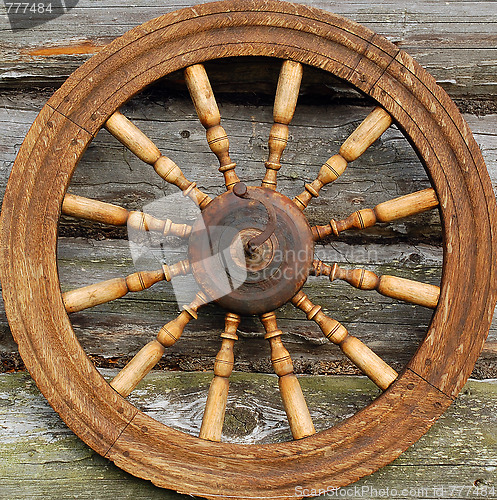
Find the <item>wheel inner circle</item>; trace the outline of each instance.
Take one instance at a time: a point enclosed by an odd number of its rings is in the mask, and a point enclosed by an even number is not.
[[[193,274],[198,284],[209,298],[231,312],[245,315],[260,314],[274,310],[287,302],[301,289],[307,278],[312,264],[314,245],[311,229],[305,217],[292,200],[277,192],[261,187],[247,187],[247,197],[238,196],[231,190],[217,197],[205,208],[193,226],[188,251]],[[266,231],[270,222],[274,222],[274,229],[268,237],[254,249],[249,249],[249,243]],[[274,221],[269,221],[271,212],[276,217]]]

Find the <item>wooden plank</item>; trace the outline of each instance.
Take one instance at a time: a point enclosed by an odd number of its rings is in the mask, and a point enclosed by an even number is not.
[[[435,2],[431,0],[421,0],[414,3],[384,0],[372,4],[366,0],[351,2],[333,3],[323,0],[300,0],[304,4],[333,11],[365,25],[392,40],[423,64],[453,96],[496,96],[497,84],[493,70],[497,55],[497,17],[494,3],[490,1]],[[5,5],[0,6],[0,44],[3,53],[0,63],[0,85],[5,86],[58,84],[101,47],[134,26],[167,12],[197,4],[196,0],[176,0],[165,5],[159,2],[135,1],[132,6],[115,0],[82,0],[71,10],[62,16],[30,29],[12,31],[5,14]]]
[[[486,111],[494,109],[495,75],[486,70],[495,66],[495,11],[489,2],[461,2],[450,7],[424,0],[414,7],[385,1],[371,8],[361,0],[339,8],[386,27],[387,35],[429,67],[445,88],[455,97],[470,93],[474,101],[463,108],[477,111],[483,98]],[[92,2],[92,12],[71,11],[74,22],[64,31],[67,16],[34,30],[13,34],[0,65],[7,72],[0,76],[0,85],[13,86],[61,81],[63,74],[86,58],[96,44],[104,45],[109,40],[98,36],[111,14],[122,14],[131,25],[138,21],[129,16],[129,6],[105,1]],[[401,369],[426,331],[431,312],[391,301],[372,292],[358,292],[344,284],[331,286],[325,281],[312,279],[308,287],[309,295],[396,368]],[[392,129],[330,189],[325,189],[309,211],[312,223],[326,223],[331,215],[338,217],[396,196],[427,187],[424,171],[398,130]],[[281,186],[290,197],[301,192],[303,183],[313,179],[320,165],[367,113],[366,103],[357,99],[353,105],[331,106],[342,91],[335,82],[310,74],[304,83],[299,116],[292,122],[292,146],[285,152]],[[343,243],[329,242],[319,250],[323,259],[349,267],[368,265],[377,273],[390,273],[438,284],[441,259],[439,248],[427,246],[440,240],[440,223],[436,212],[357,236],[345,237]],[[156,335],[157,329],[174,316],[178,306],[171,288],[167,285],[73,316],[77,336],[92,359],[102,366],[122,366],[138,349]],[[185,162],[178,164],[204,189],[217,195],[223,189],[222,176],[213,177],[217,162],[206,146],[204,133],[184,92],[180,75],[174,75],[163,88],[157,87],[131,102],[124,112],[149,133],[167,154],[176,155]],[[75,192],[138,209],[150,204],[160,211],[157,200],[174,192],[103,131],[91,146],[72,183]],[[245,80],[260,93],[252,100],[231,95],[221,100],[223,122],[232,138],[241,174],[255,184],[262,177],[272,110],[264,94],[272,94],[277,70],[264,65],[256,80]],[[61,276],[66,289],[134,271],[125,240],[98,242],[61,238],[59,251]],[[433,474],[430,458],[446,465],[445,454],[437,455],[431,448],[416,462],[398,465],[392,474],[363,485],[417,486],[425,480],[421,476],[444,478],[455,485],[462,477],[467,485],[493,481],[495,448],[481,461],[471,461],[465,456],[469,434],[464,434],[452,461],[450,472]],[[286,333],[285,343],[294,356],[296,373],[359,373],[334,347],[319,340],[316,327],[303,320],[299,312],[287,306],[281,310],[279,324]],[[164,358],[161,369],[201,370],[211,368],[222,326],[222,312],[209,306],[196,324],[190,326],[183,339]],[[20,104],[11,102],[17,92],[8,91],[1,94],[0,121],[6,141],[0,141],[0,191],[4,189],[7,173],[19,144],[44,99],[44,92],[23,92]],[[240,330],[236,370],[271,372],[268,348],[260,337],[260,323],[248,319]],[[496,153],[495,114],[479,118],[468,114],[469,123],[474,123],[496,187],[494,171]],[[61,225],[61,234],[101,238],[123,238],[126,233],[90,224],[83,227],[66,218]],[[4,370],[17,369],[21,364],[4,318],[0,312],[0,365]],[[487,343],[473,375],[480,377],[495,377],[497,347],[495,321]],[[226,65],[211,65],[216,92],[245,89],[226,79]],[[32,473],[45,481],[44,467],[58,475],[58,484],[68,480],[66,475],[61,481],[56,450],[52,459]],[[196,215],[178,202],[170,215],[180,222]],[[306,95],[320,86],[330,92],[320,105]],[[84,18],[91,33],[84,41],[67,38],[78,31]],[[27,496],[48,495],[56,480],[50,480]],[[175,259],[186,250],[180,245],[173,245],[165,257]],[[115,496],[125,483],[114,478],[106,479]],[[245,78],[247,72],[256,74],[251,61],[247,69],[235,68],[236,78]],[[136,12],[150,14],[157,7],[138,3]],[[148,404],[156,410],[157,393],[148,391]],[[5,479],[10,488],[18,488],[14,472]],[[251,427],[237,412],[231,421]],[[324,410],[325,416],[334,415],[339,403]],[[311,402],[316,392],[331,393],[310,385]],[[341,388],[347,394],[356,390],[347,383]],[[52,34],[48,46],[39,33]],[[193,388],[196,380],[193,375],[184,384]],[[206,174],[195,179],[200,164]],[[493,416],[496,402],[487,402]],[[84,473],[79,486],[86,493]],[[120,20],[110,29],[123,29]],[[261,86],[260,76],[272,83]],[[148,499],[157,491],[149,486]],[[140,265],[147,265],[152,259],[145,258]],[[186,286],[186,295],[192,294],[192,287]],[[59,22],[59,31],[49,31]],[[481,439],[479,449],[488,445]],[[159,392],[167,392],[158,382]],[[472,408],[478,416],[482,408]],[[65,445],[78,449],[72,441]],[[90,6],[83,1],[77,8]],[[311,0],[315,6],[325,2]],[[244,386],[244,374],[238,380]],[[194,400],[190,408],[199,408]]]
[[[3,498],[48,498],[57,490],[57,498],[115,498],[123,494],[135,498],[161,498],[180,500],[188,497],[154,487],[151,483],[132,477],[95,453],[74,436],[50,407],[26,373],[0,375],[0,478]],[[374,498],[374,491],[387,488],[399,490],[396,498],[474,498],[483,496],[483,488],[487,487],[485,498],[496,498],[496,463],[497,385],[495,381],[482,382],[470,380],[455,402],[428,433],[389,466],[343,490],[342,496],[350,489],[349,497],[354,497]],[[272,442],[289,439],[289,433],[280,399],[274,396],[278,383],[274,376],[233,373],[223,439],[245,443],[256,442]],[[133,403],[158,420],[185,432],[198,432],[208,388],[212,375],[208,373],[171,373],[151,372],[132,396]],[[300,379],[317,428],[322,429],[334,424],[362,407],[378,395],[378,389],[364,377],[319,377],[305,376]],[[112,370],[103,370],[104,377],[111,378],[116,372]]]
[[[322,190],[319,198],[312,201],[307,211],[312,223],[325,224],[331,216],[341,218],[358,209],[371,207],[383,201],[428,187],[429,183],[423,168],[409,144],[396,128],[392,128],[360,158],[351,164],[342,177]],[[216,159],[206,144],[204,131],[187,96],[176,93],[169,95],[159,88],[133,101],[125,109],[127,115],[155,141],[161,150],[178,163],[187,177],[197,181],[200,187],[211,196],[223,192],[222,176],[217,172]],[[72,180],[70,192],[124,206],[129,209],[140,209],[163,196],[178,192],[175,187],[166,185],[149,166],[140,161],[105,131],[101,131],[86,152]],[[309,105],[304,103],[299,105],[290,128],[291,137],[284,154],[278,182],[282,192],[292,197],[301,193],[304,183],[313,180],[324,161],[337,151],[345,138],[369,111],[371,107],[340,105]],[[272,121],[272,103],[258,105],[254,102],[241,104],[223,96],[220,100],[223,122],[230,138],[233,159],[238,162],[237,174],[248,183],[257,183],[263,176],[264,162],[267,158],[267,140]],[[0,195],[4,190],[9,172],[19,145],[47,95],[22,94],[22,98],[14,103],[12,93],[4,93],[0,98]],[[427,241],[441,238],[437,210],[381,228],[370,229],[364,234],[371,239],[386,238]],[[465,115],[483,151],[492,178],[497,186],[497,152],[496,115],[477,116]],[[74,220],[63,219],[60,234],[95,237],[125,237],[123,230],[86,222],[76,225]],[[179,214],[187,209],[183,203],[181,209],[169,211],[169,218],[185,219]],[[356,232],[342,235],[347,241],[358,236]]]
[[[190,301],[196,289],[187,278],[175,278],[175,290],[170,284],[160,283],[146,291],[128,295],[122,299],[71,315],[77,336],[88,354],[102,366],[121,366],[144,345],[154,338],[160,328],[176,315],[180,306]],[[353,335],[357,336],[396,369],[400,370],[409,359],[424,335],[432,313],[429,309],[402,303],[370,291],[358,290],[343,282],[330,283],[325,277],[311,278],[304,289],[314,302],[323,305],[325,312],[343,323]],[[440,248],[423,244],[359,245],[334,242],[318,249],[317,254],[325,262],[335,262],[344,267],[365,267],[379,274],[390,274],[434,284],[440,280],[442,256]],[[83,239],[59,238],[59,270],[63,291],[84,286],[95,282],[128,275],[135,270],[127,241],[120,240],[95,241]],[[341,353],[339,349],[322,338],[317,327],[291,305],[287,305],[278,312],[280,328],[287,333],[285,343],[294,358],[296,373],[359,373]],[[220,308],[210,305],[199,313],[199,319],[188,326],[180,342],[169,348],[160,365],[164,369],[202,370],[211,368],[220,345],[219,336],[224,326],[224,317]],[[267,342],[261,337],[262,327],[257,319],[244,318],[239,330],[239,340],[235,347],[237,370],[272,373]],[[14,369],[21,364],[0,303],[0,357],[2,372]],[[482,355],[475,368],[474,376],[481,378],[496,377],[495,361],[497,354],[497,320],[495,319]],[[176,243],[159,257],[171,263],[184,257],[186,249]],[[138,269],[158,267],[157,257],[150,253],[139,265]]]

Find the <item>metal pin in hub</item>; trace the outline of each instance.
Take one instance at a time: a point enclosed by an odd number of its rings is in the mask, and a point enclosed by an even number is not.
[[[249,191],[243,182],[238,182],[233,188],[233,193],[237,196],[246,199],[253,199],[259,201],[267,211],[268,217],[267,223],[265,229],[259,234],[251,239],[246,243],[245,250],[249,255],[254,253],[257,248],[270,238],[276,227],[276,214],[273,205],[267,202],[259,188],[253,189]]]

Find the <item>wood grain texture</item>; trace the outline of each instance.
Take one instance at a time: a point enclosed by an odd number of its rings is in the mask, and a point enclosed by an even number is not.
[[[305,185],[305,191],[293,199],[294,201],[302,210],[306,208],[313,196],[317,198],[322,187],[336,180],[345,170],[348,164],[361,156],[392,124],[392,119],[390,115],[380,107],[375,107],[344,142],[341,146],[338,154],[328,159],[321,168],[316,179],[311,183]]]
[[[495,301],[493,253],[495,245],[489,221],[497,211],[481,157],[464,123],[440,89],[405,54],[367,30],[325,13],[311,25],[300,21],[313,10],[302,9],[296,30],[294,7],[264,1],[278,16],[260,15],[261,4],[250,2],[256,8],[249,15],[235,2],[228,22],[239,46],[231,54],[243,55],[249,45],[252,53],[288,58],[288,49],[281,46],[281,31],[292,30],[293,57],[305,63],[312,53],[313,63],[330,71],[378,99],[415,144],[429,172],[441,204],[444,221],[445,258],[442,294],[427,340],[398,380],[365,410],[333,429],[294,443],[265,448],[262,455],[256,449],[247,456],[240,477],[240,448],[188,439],[164,427],[120,400],[122,432],[116,440],[106,426],[87,432],[88,422],[76,422],[74,409],[64,407],[57,375],[39,365],[49,358],[55,333],[63,336],[65,351],[55,351],[60,358],[82,359],[82,354],[64,314],[53,313],[61,304],[55,265],[55,227],[60,203],[74,165],[90,139],[115,109],[142,87],[179,67],[184,45],[194,49],[181,62],[195,64],[216,54],[206,33],[225,29],[225,11],[215,11],[216,4],[204,5],[192,24],[192,11],[185,11],[177,17],[167,16],[127,35],[100,53],[70,79],[48,103],[46,116],[40,115],[19,156],[11,180],[2,219],[10,230],[3,233],[2,249],[9,286],[23,275],[30,278],[30,296],[34,296],[50,310],[41,309],[16,324],[16,338],[28,351],[30,332],[36,323],[46,325],[46,338],[38,339],[35,348],[39,355],[27,364],[41,379],[38,384],[51,394],[52,403],[93,447],[102,453],[102,443],[112,443],[105,454],[122,467],[163,486],[208,496],[219,493],[216,474],[207,458],[212,454],[220,457],[215,466],[240,480],[229,485],[230,491],[257,496],[270,489],[288,496],[296,483],[295,456],[298,460],[300,481],[309,486],[324,475],[336,485],[347,484],[396,457],[406,447],[420,436],[449,404],[463,384],[482,344]],[[92,422],[110,422],[105,416],[109,400],[115,408],[115,394],[92,371],[95,396],[92,400],[99,408]],[[73,398],[76,408],[92,413],[77,384],[90,378],[77,371],[71,373],[76,380]],[[10,288],[4,295],[10,316],[25,314],[24,298],[17,298]],[[43,213],[47,221],[26,245],[27,217]],[[469,307],[468,300],[456,292],[481,283],[486,279],[483,292]],[[180,465],[185,457],[201,471],[193,485]],[[54,148],[43,148],[57,132],[64,154],[56,158]],[[152,66],[166,42],[171,60]],[[171,25],[180,23],[189,40],[179,42]],[[462,255],[467,260],[468,276],[457,274],[457,263]],[[315,53],[315,35],[334,59]],[[129,69],[139,57],[139,78],[132,79]],[[26,184],[28,197],[16,195],[22,179]],[[92,82],[95,92],[79,86],[81,80]],[[116,93],[106,94],[105,89],[115,88],[118,81],[123,84]],[[448,318],[448,298],[455,301],[452,315]],[[373,444],[381,442],[383,454],[379,457]],[[51,167],[57,170],[55,180],[46,176]],[[41,259],[43,274],[31,266]],[[56,129],[44,136],[39,126]],[[29,161],[39,167],[31,170],[22,167]],[[80,367],[91,372],[91,365],[83,360]],[[156,473],[167,465],[169,477]],[[82,139],[71,142],[72,148],[65,145],[79,133]],[[442,336],[451,333],[450,342],[442,343]],[[330,469],[330,455],[334,455],[336,467]],[[105,61],[108,73],[101,71],[98,66]],[[22,214],[18,219],[12,215],[12,207]],[[363,433],[368,435],[367,444],[362,441]],[[198,30],[198,16],[204,30]],[[469,228],[462,237],[460,228]],[[476,221],[477,231],[469,224]],[[112,51],[121,51],[118,59]],[[148,43],[154,50],[144,50]],[[450,358],[454,351],[457,363]],[[340,454],[348,455],[345,463]],[[10,255],[10,244],[16,246]]]
[[[342,324],[323,313],[321,306],[313,304],[305,293],[301,291],[296,294],[292,300],[293,304],[307,314],[308,319],[316,322],[327,339],[338,345],[344,354],[366,375],[384,391],[398,378],[398,373],[387,364],[375,353],[356,337],[350,335],[347,330]]]
[[[411,147],[398,130],[392,128],[360,158],[331,186],[322,190],[319,197],[307,208],[306,213],[312,224],[326,224],[330,218],[345,218],[358,209],[372,207],[393,198],[426,188],[429,184],[423,169]],[[162,208],[160,197],[174,194],[174,187],[166,184],[103,130],[92,143],[78,166],[71,183],[71,192],[133,209],[143,210],[152,202],[157,216],[182,221],[196,216],[186,204],[169,203]],[[168,97],[161,93],[154,93],[129,102],[127,114],[166,152],[174,151],[186,174],[211,196],[223,192],[222,176],[216,174],[215,160],[205,144],[204,131],[197,118],[187,96]],[[282,192],[291,197],[299,194],[305,182],[312,180],[323,161],[339,148],[341,143],[368,112],[367,108],[344,105],[322,107],[300,103],[293,121],[291,138],[284,154],[287,175],[280,176],[279,183]],[[266,144],[271,122],[272,104],[260,105],[249,102],[241,106],[229,101],[222,103],[224,120],[228,122],[234,153],[242,178],[259,182],[263,175],[263,164],[267,157]],[[18,147],[43,103],[43,96],[26,96],[13,104],[14,96],[3,94],[0,98],[0,140],[3,146],[0,152],[0,193],[3,193]],[[428,242],[440,238],[440,219],[435,209],[422,216],[371,229],[364,236],[354,232],[344,233],[341,238],[365,241],[390,239]],[[497,114],[480,117],[466,114],[466,118],[483,152],[493,184],[497,187]],[[111,236],[127,237],[127,233],[118,233],[111,228],[64,218],[61,223],[61,233],[100,238]],[[196,164],[209,164],[209,169],[197,171]],[[132,193],[127,187],[133,185]]]
[[[327,226],[317,225],[312,228],[313,236],[316,241],[331,235],[339,236],[341,232],[352,229],[357,230],[362,230],[373,226],[378,223],[385,222],[391,222],[395,220],[413,216],[431,209],[436,208],[439,204],[435,191],[431,188],[412,193],[380,203],[375,208],[362,209],[351,214],[346,219],[340,220],[331,219]]]
[[[354,289],[346,283],[336,282],[332,284],[320,278],[311,277],[304,289],[312,300],[323,306],[326,312],[342,322],[352,334],[373,345],[375,350],[397,368],[401,368],[409,359],[426,330],[431,315],[429,311],[386,298],[378,294]],[[152,339],[165,320],[175,317],[179,306],[196,290],[192,282],[185,283],[184,296],[175,297],[175,287],[159,283],[146,291],[72,315],[76,333],[86,352],[105,367],[117,362],[121,366],[142,346]],[[318,248],[318,255],[324,260],[346,266],[367,268],[379,274],[386,273],[436,284],[440,281],[442,257],[442,249],[425,245],[351,245],[335,242]],[[135,269],[128,242],[120,240],[90,241],[72,238],[59,238],[59,272],[63,291],[69,290],[133,273]],[[295,357],[297,373],[339,373],[353,370],[336,349],[320,342],[317,328],[292,307],[285,307],[277,314],[290,344],[289,349]],[[161,366],[165,368],[212,370],[212,361],[219,347],[217,339],[223,327],[222,312],[206,305],[208,309],[186,333],[181,342],[170,348],[172,353],[164,356]],[[267,347],[257,333],[263,331],[256,321],[245,321],[241,327],[240,339],[236,347],[236,369],[271,372]],[[492,360],[495,352],[491,347],[497,338],[497,332],[493,326],[483,363],[473,376],[497,376]],[[12,341],[5,317],[2,312],[0,351],[4,353],[5,364],[17,350]],[[186,256],[186,246],[166,245],[165,262],[174,262]],[[160,264],[151,253],[142,266],[152,268]],[[267,354],[261,358],[261,351]]]
[[[344,280],[356,288],[364,290],[376,290],[381,294],[392,298],[419,305],[435,309],[438,304],[440,293],[440,287],[433,285],[390,275],[383,275],[379,276],[370,270],[360,269],[343,269],[335,262],[332,267],[316,259],[313,263],[313,274],[317,276],[328,276],[331,282],[337,279]]]
[[[359,157],[392,125],[392,118],[386,111],[379,107],[376,107],[364,120],[345,141],[340,148],[339,153],[348,163],[354,161]]]
[[[159,150],[151,140],[135,125],[120,112],[116,110],[106,121],[104,125],[109,132],[141,160],[152,165],[157,174],[166,181],[178,187],[182,191],[184,196],[189,196],[202,210],[211,201],[210,197],[199,190],[194,182],[188,181],[179,167],[169,158],[161,154]]]
[[[150,483],[129,475],[95,453],[73,434],[53,411],[27,373],[0,375],[0,421],[2,426],[0,454],[0,479],[5,497],[24,499],[53,496],[55,490],[59,498],[113,499],[124,494],[140,499],[186,500],[190,497],[159,489]],[[367,494],[373,489],[396,488],[416,491],[414,498],[425,498],[443,485],[463,487],[468,491],[476,491],[477,486],[495,488],[495,437],[497,401],[497,387],[494,381],[479,382],[470,380],[456,400],[430,431],[394,462],[350,487],[352,493],[355,486]],[[234,373],[223,440],[245,442],[271,442],[290,438],[284,411],[275,395],[277,384],[275,376]],[[202,407],[211,377],[209,373],[170,373],[152,372],[140,386],[140,390],[134,397],[134,403],[155,418],[184,432],[194,433],[200,425]],[[377,394],[378,389],[364,377],[300,377],[307,395],[317,429],[329,427],[354,410],[358,410]],[[104,376],[109,380],[116,372],[105,369]],[[398,498],[405,500],[414,496],[403,496],[399,494]],[[256,406],[262,411],[253,411]]]
[[[127,397],[135,388],[138,384],[160,360],[164,353],[165,349],[173,345],[179,340],[182,335],[186,325],[193,319],[197,319],[197,309],[206,303],[206,298],[200,291],[189,305],[183,306],[182,312],[174,319],[169,322],[160,329],[156,338],[141,348],[110,383],[111,387],[124,397]]]
[[[479,97],[496,96],[497,84],[493,69],[497,55],[495,6],[492,1],[446,3],[421,0],[408,6],[404,3],[391,0],[381,0],[372,4],[367,0],[360,0],[353,2],[331,2],[327,0],[303,0],[299,3],[335,12],[363,24],[383,35],[413,56],[434,75],[437,80],[452,96]],[[115,38],[136,25],[163,14],[180,8],[196,5],[196,0],[175,0],[167,4],[141,0],[134,2],[132,7],[116,0],[106,0],[95,4],[90,0],[80,0],[75,8],[64,15],[34,29],[11,32],[6,16],[0,16],[2,56],[0,68],[2,84],[9,86],[60,83],[83,62]],[[252,83],[264,83],[264,74],[252,71]],[[233,90],[233,80],[225,80],[229,89]]]

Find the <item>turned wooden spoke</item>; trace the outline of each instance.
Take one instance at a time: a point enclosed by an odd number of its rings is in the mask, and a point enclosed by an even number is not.
[[[62,213],[66,215],[117,226],[127,225],[132,228],[138,230],[159,232],[166,236],[170,235],[185,238],[190,236],[192,228],[186,224],[178,224],[174,223],[169,219],[161,220],[156,218],[149,214],[137,211],[129,211],[124,208],[104,202],[67,193],[64,198],[62,205]]]
[[[377,290],[380,294],[407,302],[431,308],[436,308],[438,303],[440,292],[440,288],[437,286],[403,278],[387,275],[378,276],[374,272],[362,269],[354,269],[350,270],[340,268],[336,263],[332,266],[326,264],[318,260],[314,260],[311,273],[317,276],[323,275],[329,277],[331,282],[337,279],[343,280],[355,287],[364,290]]]
[[[434,208],[439,205],[438,199],[435,192],[432,187],[380,203],[372,209],[363,209],[355,212],[345,219],[337,221],[332,218],[327,226],[314,226],[312,229],[314,240],[317,241],[331,234],[338,236],[340,232],[350,229],[364,229],[372,226],[379,222],[388,222],[412,215],[418,214]]]
[[[349,334],[345,327],[342,324],[323,313],[320,306],[313,304],[304,292],[300,291],[291,300],[294,305],[305,313],[308,319],[316,322],[325,336],[332,342],[338,345],[345,355],[366,375],[377,385],[384,390],[388,388],[398,375],[395,371],[368,347],[355,337]]]
[[[219,171],[223,173],[227,190],[232,188],[239,180],[235,171],[236,163],[232,162],[229,153],[229,140],[225,130],[220,124],[221,120],[219,109],[214,96],[210,82],[204,67],[201,63],[188,67],[184,70],[185,80],[197,113],[200,120],[206,131],[207,140],[210,148],[216,155],[220,164]]]
[[[135,125],[120,112],[116,111],[106,122],[104,126],[115,137],[141,160],[152,165],[156,172],[165,180],[170,183],[175,185],[182,190],[183,194],[191,199],[203,210],[211,200],[209,196],[202,192],[196,187],[196,183],[187,180],[180,168],[170,159],[162,154],[154,143]]]
[[[346,140],[342,145],[338,154],[331,157],[323,165],[320,170],[316,179],[309,184],[305,184],[305,189],[301,194],[294,198],[294,201],[302,211],[306,208],[312,197],[318,197],[322,187],[338,178],[344,171],[349,163],[355,160],[359,157],[389,128],[392,123],[392,118],[386,111],[377,106]]]
[[[202,306],[208,302],[207,297],[200,291],[188,306],[183,306],[183,311],[174,319],[161,328],[156,338],[144,346],[117,375],[110,383],[115,390],[124,397],[128,396],[136,386],[154,366],[158,363],[165,351],[165,348],[174,344],[181,336],[187,324],[193,319],[197,319],[197,310]]]
[[[67,193],[64,198],[62,204],[61,213],[73,217],[81,218],[111,225],[120,226],[126,225],[129,217],[129,211],[122,207],[99,201]]]
[[[295,110],[302,78],[303,70],[302,65],[297,62],[288,60],[283,62],[280,72],[276,93],[273,111],[273,117],[274,123],[270,131],[269,140],[269,155],[268,160],[265,164],[266,169],[266,173],[261,186],[275,190],[277,185],[277,172],[281,167],[281,156],[287,144],[289,132],[289,125],[293,117]]]
[[[282,331],[278,330],[276,321],[276,317],[274,312],[262,314],[260,317],[266,331],[265,338],[269,340],[271,351],[271,359],[274,370],[279,378],[279,386],[282,399],[291,431],[294,439],[299,439],[314,434],[315,430],[300,384],[293,370],[293,363],[289,353],[283,345],[281,337]]]
[[[124,296],[129,292],[135,292],[142,291],[163,280],[169,281],[174,277],[190,273],[190,264],[188,260],[184,260],[169,266],[164,264],[161,269],[153,271],[144,271],[136,272],[124,278],[116,278],[104,281],[66,292],[62,294],[63,301],[67,312],[70,313],[76,312],[115,300]]]
[[[228,395],[229,385],[229,378],[232,372],[234,363],[234,357],[233,350],[235,341],[238,340],[236,332],[242,318],[237,314],[231,313],[227,313],[225,319],[225,331],[221,334],[222,342],[221,348],[216,357],[214,365],[214,377],[210,386],[199,436],[200,438],[213,441],[220,441],[222,432]]]

